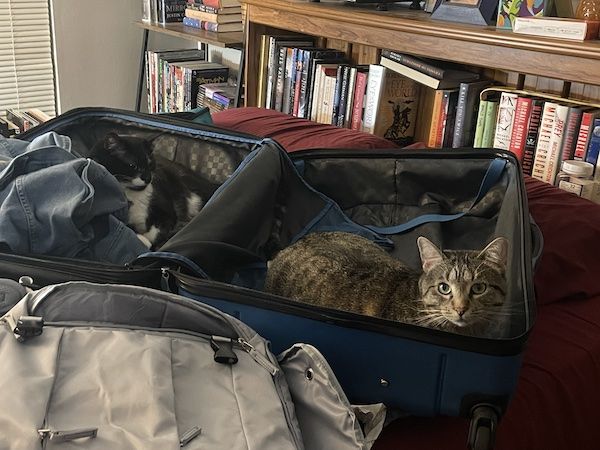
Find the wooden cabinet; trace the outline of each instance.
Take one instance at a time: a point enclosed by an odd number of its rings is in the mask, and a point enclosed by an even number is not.
[[[376,11],[374,6],[357,6],[341,1],[315,3],[304,0],[241,0],[246,9],[246,88],[245,97],[247,106],[256,106],[257,79],[260,47],[260,35],[275,30],[289,31],[321,37],[325,46],[346,50],[356,64],[378,63],[379,49],[385,48],[436,59],[452,61],[485,69],[496,79],[502,79],[508,73],[546,77],[566,82],[564,92],[576,92],[576,97],[598,99],[600,80],[600,41],[577,42],[515,34],[509,31],[488,27],[474,26],[434,20],[426,12],[409,10],[407,4],[400,4],[389,11]]]

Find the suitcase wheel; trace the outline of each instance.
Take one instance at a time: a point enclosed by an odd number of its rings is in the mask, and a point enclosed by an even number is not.
[[[487,404],[478,404],[471,411],[471,418],[468,441],[468,447],[472,450],[489,450],[493,449],[497,424],[499,415],[498,411],[493,405]]]

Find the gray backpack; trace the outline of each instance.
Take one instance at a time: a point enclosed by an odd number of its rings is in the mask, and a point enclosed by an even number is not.
[[[75,282],[50,286],[29,293],[4,316],[0,325],[0,356],[2,360],[0,375],[0,448],[7,450],[42,448],[47,449],[97,449],[126,450],[225,449],[280,450],[305,448],[284,374],[264,339],[243,323],[209,306],[178,296],[145,288]]]

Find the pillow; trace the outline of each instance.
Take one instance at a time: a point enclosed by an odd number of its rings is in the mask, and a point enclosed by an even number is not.
[[[525,177],[526,187],[530,212],[542,232],[544,239],[544,248],[534,277],[536,293],[536,300],[538,305],[546,304],[564,300],[585,299],[600,296],[600,285],[594,275],[600,268],[600,205],[591,202],[530,177]]]
[[[228,129],[247,133],[262,137],[268,137],[272,138],[282,145],[288,152],[311,148],[352,148],[359,149],[382,148],[394,148],[399,147],[390,141],[371,134],[314,122],[296,117],[273,110],[253,107],[230,109],[215,113],[212,118],[215,125]]]

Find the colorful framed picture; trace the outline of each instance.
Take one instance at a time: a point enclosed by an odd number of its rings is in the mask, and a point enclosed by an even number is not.
[[[498,11],[496,26],[499,28],[508,29],[512,29],[516,17],[521,17],[544,16],[545,0],[499,0]]]
[[[498,0],[439,0],[433,11],[431,18],[433,19],[457,22],[480,25],[490,25],[495,22]]]

